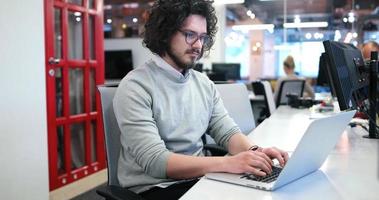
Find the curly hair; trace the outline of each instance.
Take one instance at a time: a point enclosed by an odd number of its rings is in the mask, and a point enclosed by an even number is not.
[[[151,8],[149,17],[145,25],[143,44],[153,52],[161,56],[165,54],[169,48],[169,42],[173,35],[182,27],[183,23],[187,17],[194,14],[203,16],[206,20],[207,24],[207,33],[210,37],[209,45],[203,47],[203,52],[208,52],[214,43],[214,38],[217,31],[216,23],[217,25],[217,19],[213,5],[212,7],[213,0],[157,0]]]

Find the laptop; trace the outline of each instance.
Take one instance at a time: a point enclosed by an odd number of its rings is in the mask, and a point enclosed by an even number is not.
[[[283,168],[276,166],[273,167],[273,174],[275,170],[277,173],[276,177],[256,177],[250,174],[211,173],[208,173],[204,176],[209,179],[235,184],[236,184],[268,191],[274,190],[289,183],[318,170],[326,159],[331,150],[334,148],[344,130],[354,115],[356,111],[351,111],[341,112],[334,115],[323,118],[315,119],[312,121],[286,164]]]

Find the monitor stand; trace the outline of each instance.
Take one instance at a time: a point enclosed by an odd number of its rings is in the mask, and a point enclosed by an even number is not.
[[[377,112],[376,113],[377,103],[377,76],[379,64],[378,57],[378,52],[371,52],[371,59],[369,67],[369,109],[368,113],[369,121],[369,134],[362,137],[366,138],[375,139],[379,139],[379,133],[377,127],[376,121],[377,117],[376,118]]]

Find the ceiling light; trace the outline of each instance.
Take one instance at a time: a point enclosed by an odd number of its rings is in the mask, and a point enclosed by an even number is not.
[[[244,3],[244,0],[215,0],[214,3],[216,5],[232,4],[239,4]]]
[[[324,37],[323,33],[319,33],[318,32],[314,33],[313,37],[316,39],[323,39]]]
[[[249,16],[251,16],[253,14],[251,10],[249,10],[245,13]]]
[[[285,28],[307,28],[324,27],[328,27],[328,22],[303,22],[299,23],[284,23],[283,26]]]
[[[342,38],[340,30],[336,30],[335,33],[334,37],[334,41],[338,41]]]
[[[306,35],[305,36],[307,40],[308,38],[308,40],[312,38],[312,34],[310,33],[306,33]]]
[[[344,42],[345,43],[350,43],[353,37],[353,34],[350,32],[349,31],[345,37]]]
[[[256,42],[256,45],[255,46],[259,47],[257,48],[261,47],[262,44],[260,42]]]
[[[294,19],[294,23],[301,23],[301,20],[299,15],[295,15]]]
[[[352,11],[348,13],[348,22],[353,23],[355,21],[355,17],[353,12]]]
[[[270,31],[271,29],[271,32],[274,28],[275,27],[274,24],[255,24],[251,25],[236,25],[232,26],[232,29],[235,30],[245,31],[252,30],[266,30]]]
[[[355,21],[355,17],[353,16],[349,16],[348,18],[348,22],[353,23]]]

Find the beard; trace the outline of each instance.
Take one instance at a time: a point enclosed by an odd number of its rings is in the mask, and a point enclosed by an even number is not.
[[[196,59],[192,59],[190,62],[186,62],[182,59],[181,59],[179,55],[177,55],[170,47],[167,52],[167,54],[177,66],[178,67],[181,69],[185,70],[190,69],[194,67],[195,67],[197,61],[201,58],[203,54],[203,50],[195,49],[189,49],[185,51],[186,55],[188,53],[194,53],[194,52],[199,54],[199,55]]]

